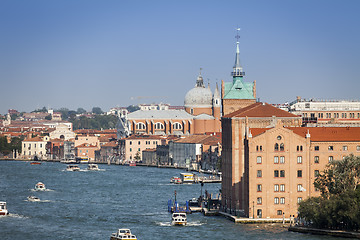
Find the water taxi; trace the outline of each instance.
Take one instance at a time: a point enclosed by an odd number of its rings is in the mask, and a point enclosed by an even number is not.
[[[38,182],[35,186],[35,190],[38,191],[45,191],[46,189],[45,184],[41,183],[43,182]]]
[[[33,202],[39,202],[40,200],[41,199],[35,196],[29,196],[27,197],[28,201]]]
[[[9,213],[6,206],[6,202],[0,202],[0,215],[8,215]]]
[[[190,173],[180,173],[180,176],[182,183],[186,184],[190,184],[195,183],[195,181],[194,174]]]
[[[80,171],[80,170],[79,166],[75,165],[68,165],[66,169],[66,171]]]
[[[137,240],[136,236],[135,235],[131,233],[130,229],[117,229],[119,230],[115,233],[112,233],[111,238],[110,236],[110,240],[117,240],[122,239],[133,240]]]
[[[173,213],[172,216],[172,225],[179,226],[183,226],[187,224],[187,217],[186,213]]]
[[[90,170],[95,171],[101,170],[99,169],[97,164],[88,164],[88,168],[86,169]]]

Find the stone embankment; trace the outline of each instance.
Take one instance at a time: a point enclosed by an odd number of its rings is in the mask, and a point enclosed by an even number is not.
[[[287,229],[290,231],[296,232],[313,234],[318,235],[325,235],[338,237],[347,238],[355,238],[360,239],[360,233],[358,232],[352,232],[339,230],[321,229],[307,227],[297,226],[291,226]]]

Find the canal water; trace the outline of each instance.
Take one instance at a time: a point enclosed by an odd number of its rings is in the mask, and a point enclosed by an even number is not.
[[[0,161],[0,201],[6,201],[10,215],[0,218],[0,239],[14,240],[19,239],[110,239],[110,234],[120,228],[129,228],[140,240],[163,239],[281,239],[329,239],[329,237],[324,237],[290,232],[276,224],[254,224],[248,225],[236,224],[222,217],[206,217],[199,213],[188,214],[188,225],[184,227],[177,227],[170,224],[171,214],[167,212],[167,203],[169,199],[174,199],[174,192],[176,189],[178,202],[183,202],[199,195],[206,190],[210,193],[219,193],[220,184],[205,184],[202,190],[200,184],[186,185],[173,185],[168,182],[172,176],[178,176],[184,170],[143,167],[135,167],[112,165],[99,165],[100,171],[86,171],[87,165],[80,165],[82,172],[65,172],[66,165],[59,163],[43,163],[39,165],[31,165],[27,162],[7,161]],[[43,182],[48,190],[43,192],[34,192],[34,187],[37,182]],[[28,202],[27,197],[31,195],[41,198],[41,202]]]

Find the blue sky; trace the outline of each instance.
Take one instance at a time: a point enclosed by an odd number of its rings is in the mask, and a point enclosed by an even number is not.
[[[277,0],[271,1],[216,1],[194,0],[171,1],[109,0],[105,1],[81,0],[0,0],[0,80],[1,86],[0,103],[0,113],[4,114],[11,108],[27,112],[44,106],[56,109],[63,107],[75,110],[80,107],[90,110],[94,107],[101,107],[105,112],[112,107],[143,103],[161,102],[173,105],[182,105],[187,91],[194,87],[200,66],[205,81],[210,83],[212,90],[222,80],[231,81],[230,75],[234,62],[236,46],[236,28],[241,27],[240,53],[246,81],[257,81],[257,95],[262,102],[281,103],[294,100],[298,96],[306,98],[333,99],[359,99],[360,15],[360,1],[353,0],[337,1],[326,0],[306,1]]]

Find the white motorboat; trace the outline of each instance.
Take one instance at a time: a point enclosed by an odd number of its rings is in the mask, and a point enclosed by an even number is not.
[[[8,215],[9,213],[6,206],[6,202],[0,202],[0,215]]]
[[[41,182],[38,182],[35,186],[35,190],[38,191],[45,191],[46,189],[45,184]]]
[[[80,169],[78,165],[68,165],[66,169],[66,171],[80,171]]]
[[[88,168],[86,169],[93,171],[98,171],[99,169],[97,164],[88,164]]]
[[[133,240],[137,240],[136,236],[135,235],[131,233],[130,229],[117,229],[119,230],[115,233],[112,233],[111,238],[110,236],[110,240],[117,240],[122,239]]]
[[[41,199],[35,196],[29,196],[27,197],[28,201],[33,202],[39,202],[40,200]]]
[[[173,213],[172,216],[172,225],[179,226],[183,226],[187,224],[187,217],[186,213]]]

